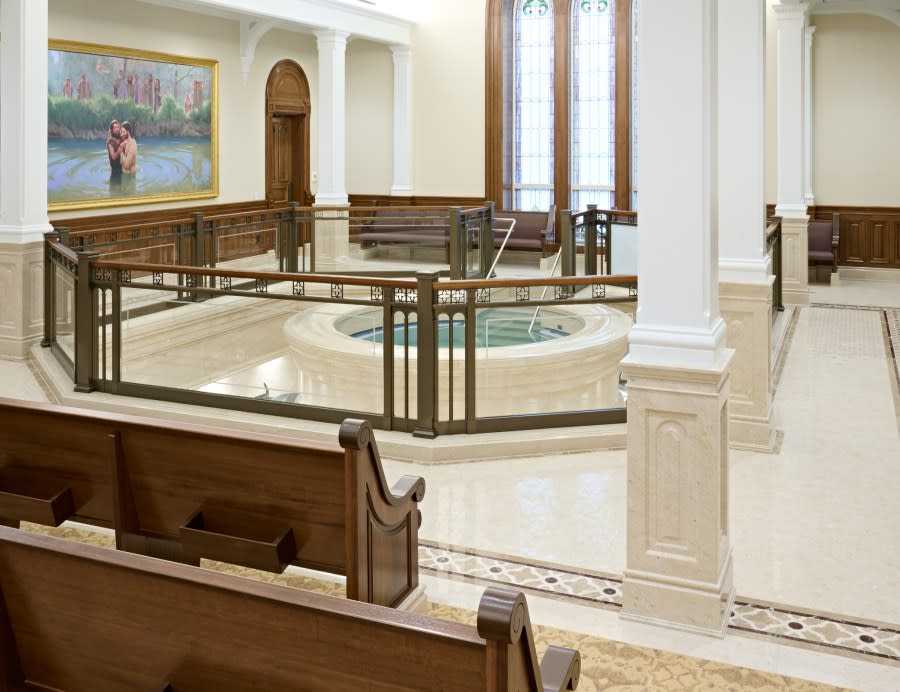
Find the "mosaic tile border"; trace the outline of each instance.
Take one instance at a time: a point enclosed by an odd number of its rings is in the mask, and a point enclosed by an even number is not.
[[[852,305],[846,304],[822,303],[812,302],[807,306],[809,307],[848,310],[875,311],[883,311],[885,308],[877,306]]]
[[[48,403],[60,404],[61,402],[48,381],[44,373],[37,366],[33,358],[28,358],[25,362],[30,373],[47,399]]]
[[[776,394],[792,343],[799,322],[800,310],[800,306],[794,306],[789,317],[789,321],[785,329],[785,334],[778,349],[773,367],[772,384],[772,392],[773,396]]]
[[[419,567],[425,572],[440,576],[457,577],[477,582],[501,584],[562,599],[571,599],[608,609],[622,608],[622,578],[557,566],[550,566],[508,557],[502,557],[467,549],[450,548],[428,543],[419,543]],[[738,598],[735,603],[728,626],[730,631],[773,637],[813,648],[822,647],[834,652],[866,658],[874,657],[900,664],[900,629],[807,612],[768,604],[756,604]]]
[[[900,309],[887,308],[882,311],[884,331],[885,329],[885,347],[893,369],[895,389],[895,395],[900,394]],[[898,409],[898,415],[900,415],[900,409]]]

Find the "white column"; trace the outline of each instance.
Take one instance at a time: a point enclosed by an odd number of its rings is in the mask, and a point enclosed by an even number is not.
[[[2,75],[0,82],[0,182],[0,241],[21,243],[41,240],[44,232],[50,230],[47,209],[47,136],[48,0],[3,0],[0,10],[0,29],[3,39],[0,43]]]
[[[319,88],[318,119],[318,185],[314,206],[346,206],[349,202],[346,187],[346,47],[349,33],[335,30],[316,31],[319,63],[318,74]],[[315,232],[315,258],[317,271],[339,271],[349,255],[349,226],[344,213],[326,210],[316,214]]]
[[[391,45],[393,59],[393,182],[390,194],[397,196],[407,196],[412,194],[412,90],[411,47],[404,45]]]
[[[808,280],[808,220],[804,189],[804,154],[805,150],[804,115],[804,51],[807,2],[786,1],[773,6],[777,24],[777,196],[776,214],[782,217],[782,255],[783,299],[786,304],[809,304]]]
[[[765,220],[764,122],[765,118],[765,0],[744,0],[719,4],[719,229],[720,309],[728,327],[728,346],[735,350],[729,406],[729,437],[733,446],[772,450],[776,436],[772,427],[771,346],[771,262],[766,251]]]
[[[776,213],[780,216],[798,218],[806,215],[803,185],[804,121],[804,82],[803,78],[805,29],[807,6],[805,1],[791,4],[782,3],[773,6],[776,15],[777,27],[777,200]]]
[[[43,233],[50,230],[47,211],[47,134],[48,0],[3,0],[0,6],[0,70],[0,201],[0,348],[0,356],[25,357],[30,346],[41,337],[43,322]]]
[[[346,69],[346,47],[349,33],[335,30],[316,31],[318,51],[318,82],[319,96],[317,108],[318,148],[318,187],[315,204],[325,206],[346,205],[348,201],[345,178],[346,158]]]
[[[813,187],[812,169],[813,159],[813,86],[812,77],[813,73],[812,52],[813,36],[816,30],[816,26],[807,26],[805,30],[804,73],[804,116],[805,150],[804,162],[805,202],[808,206],[813,206],[815,202]]]
[[[636,325],[630,334],[630,354],[622,363],[628,383],[628,493],[627,560],[623,589],[623,617],[716,635],[723,634],[733,596],[731,552],[727,527],[727,402],[732,351],[725,344],[726,329],[718,308],[718,249],[717,0],[642,0],[638,65],[642,144],[640,150],[641,227],[638,237],[639,302]]]

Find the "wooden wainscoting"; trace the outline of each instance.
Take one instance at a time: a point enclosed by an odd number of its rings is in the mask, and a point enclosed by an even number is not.
[[[352,206],[427,206],[446,207],[457,206],[465,208],[469,208],[482,206],[486,200],[480,197],[421,196],[399,196],[372,194],[349,194],[349,201]]]
[[[809,209],[810,220],[830,220],[834,212],[840,213],[840,237],[838,266],[888,269],[900,269],[900,207],[871,207],[832,205],[818,205]],[[769,204],[766,211],[770,215],[774,215],[775,205]]]
[[[838,262],[840,266],[900,269],[900,208],[880,207],[850,207],[821,205],[816,207],[811,214],[813,218],[827,220],[831,218],[833,212],[840,213],[840,238]]]

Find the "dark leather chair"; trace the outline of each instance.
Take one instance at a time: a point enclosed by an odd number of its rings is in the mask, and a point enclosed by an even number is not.
[[[831,265],[831,274],[837,273],[837,268],[839,237],[839,214],[834,212],[830,221],[818,220],[811,220],[808,225],[808,265],[815,265],[826,264]]]

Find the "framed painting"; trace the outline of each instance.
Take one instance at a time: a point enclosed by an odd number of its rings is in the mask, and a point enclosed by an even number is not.
[[[121,48],[63,41],[50,41],[48,59],[48,201],[50,211],[91,208],[216,197],[218,193],[218,148],[217,135],[218,65],[215,61]]]

